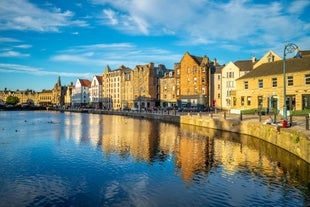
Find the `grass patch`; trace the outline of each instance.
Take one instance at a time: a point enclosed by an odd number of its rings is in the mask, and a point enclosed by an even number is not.
[[[292,115],[294,116],[298,116],[309,115],[310,113],[310,109],[306,109],[304,110],[296,110],[291,112]]]

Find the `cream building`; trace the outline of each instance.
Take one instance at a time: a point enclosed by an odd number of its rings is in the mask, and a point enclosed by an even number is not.
[[[101,109],[102,107],[102,76],[96,75],[94,75],[91,83],[90,92],[90,103],[91,103],[93,108],[97,109]]]
[[[283,113],[284,99],[284,84],[283,65],[283,61],[279,60],[274,62],[266,63],[259,66],[255,69],[243,76],[237,80],[235,94],[233,97],[232,112],[239,113],[243,110],[252,109],[257,110],[261,108],[264,110],[273,111]],[[286,60],[286,103],[288,111],[310,109],[310,55],[306,52],[302,53],[302,58],[290,58]]]
[[[177,106],[177,102],[175,92],[175,84],[174,71],[169,71],[164,74],[164,77],[160,78],[159,83],[160,93],[159,91],[160,97],[160,107],[173,107]]]

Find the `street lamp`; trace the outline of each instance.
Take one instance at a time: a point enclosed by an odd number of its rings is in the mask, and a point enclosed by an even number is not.
[[[298,52],[298,50],[299,50],[297,45],[292,43],[286,43],[283,54],[283,68],[284,84],[284,88],[283,93],[284,91],[283,98],[284,103],[283,108],[283,116],[286,121],[287,119],[287,112],[286,95],[286,55],[290,53],[293,53],[294,51]]]

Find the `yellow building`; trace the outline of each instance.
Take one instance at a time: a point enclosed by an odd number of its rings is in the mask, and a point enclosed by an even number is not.
[[[178,100],[178,108],[182,108],[201,109],[205,107],[210,105],[211,100],[210,95],[210,87],[211,89],[210,80],[211,74],[209,58],[206,56],[203,57],[193,56],[186,52],[180,62],[180,63],[175,65],[176,90],[176,96]]]
[[[278,111],[283,114],[284,98],[284,85],[283,64],[282,60],[263,64],[257,67],[253,70],[240,78],[236,82],[236,90],[233,96],[232,111],[234,113],[240,113],[241,110],[250,109],[261,109],[272,111]],[[310,109],[310,56],[306,52],[302,52],[302,58],[291,58],[286,60],[286,100],[287,110],[297,110]]]
[[[133,75],[134,71],[131,69],[127,67],[123,66],[120,67],[124,68],[122,70],[122,75],[121,94],[121,103],[122,109],[126,109],[125,108],[129,109],[133,107],[134,105],[133,88],[134,88],[133,83]]]
[[[134,107],[138,108],[139,109],[146,109],[150,107],[155,105],[158,100],[157,93],[158,82],[157,81],[156,68],[154,67],[154,63],[150,62],[152,63],[150,63],[146,65],[136,65],[134,69],[133,85],[134,85],[133,91],[134,103]]]
[[[37,105],[38,103],[38,93],[32,90],[27,90],[21,91],[19,90],[15,91],[3,90],[5,91],[0,91],[0,102],[4,104],[5,103],[8,96],[14,96],[18,98],[19,100],[19,104],[33,104]]]
[[[177,103],[176,97],[175,94],[175,84],[174,71],[169,71],[164,74],[164,77],[163,77],[159,79],[159,83],[160,93],[159,91],[160,97],[160,106],[163,107],[175,107]]]

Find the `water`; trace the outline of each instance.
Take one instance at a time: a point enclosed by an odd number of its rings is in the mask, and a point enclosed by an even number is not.
[[[307,186],[310,179],[310,166],[290,153],[253,137],[243,136],[237,134],[184,125],[178,126],[171,124],[154,121],[134,119],[127,117],[90,114],[18,111],[0,111],[0,206],[10,207],[27,206],[152,206],[308,206],[310,198],[309,190]]]

